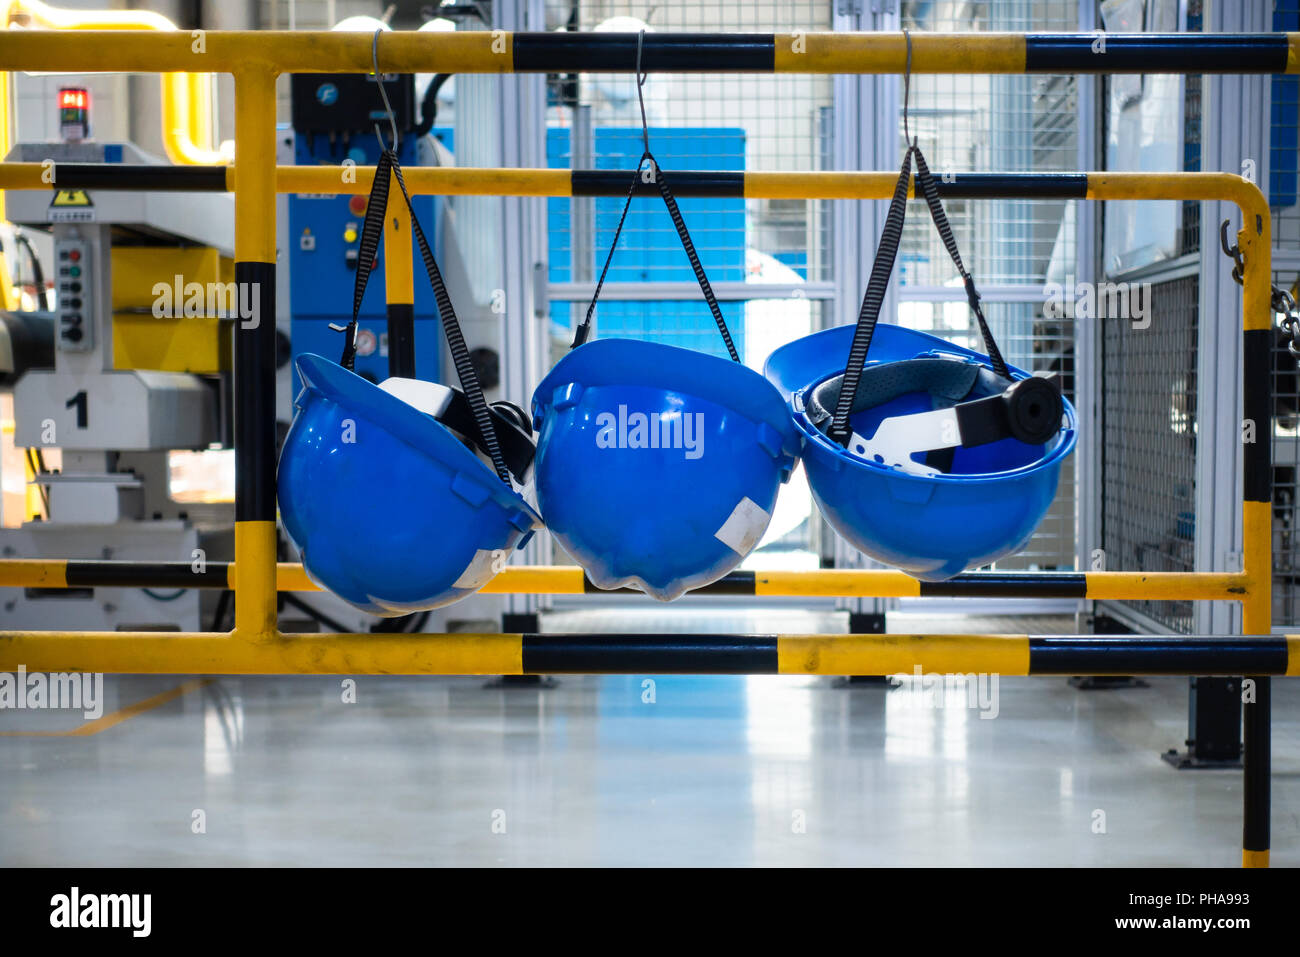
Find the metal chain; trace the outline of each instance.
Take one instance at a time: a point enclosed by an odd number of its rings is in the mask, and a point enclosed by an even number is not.
[[[1297,302],[1290,292],[1270,283],[1271,290],[1270,303],[1274,313],[1282,316],[1280,324],[1282,330],[1288,339],[1287,346],[1289,352],[1300,364],[1300,315],[1297,311]],[[1221,246],[1225,254],[1234,260],[1232,278],[1240,285],[1244,285],[1244,277],[1245,263],[1238,245],[1229,241],[1230,220],[1225,220],[1221,223],[1220,232]]]

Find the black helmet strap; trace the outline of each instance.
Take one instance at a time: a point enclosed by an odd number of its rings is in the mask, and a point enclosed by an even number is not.
[[[497,476],[510,487],[510,471],[501,450],[497,429],[503,427],[487,404],[446,286],[411,202],[395,152],[386,147],[380,154],[368,200],[359,246],[352,318],[345,330],[345,343],[340,364],[351,371],[354,365],[359,312],[365,289],[375,265],[387,209],[391,177],[395,177],[409,211],[413,232],[431,284],[450,351],[477,435],[463,432],[477,441],[491,459]]]
[[[974,279],[964,266],[932,175],[919,148],[913,144],[908,147],[889,208],[860,312],[843,378],[843,383],[828,435],[840,444],[847,446],[851,433],[849,421],[863,368],[893,270],[904,226],[912,160],[916,158],[916,180],[938,232],[964,283],[969,306],[976,319],[994,373],[1002,379],[1010,379],[1009,372],[983,312]]]
[[[910,87],[911,53],[910,33],[904,31],[907,47],[907,61],[904,76],[904,133],[907,146],[899,178],[892,196],[866,290],[843,378],[843,383],[828,434],[835,441],[847,447],[851,434],[849,420],[860,379],[889,282],[892,275],[904,225],[912,159],[916,158],[916,183],[927,204],[933,221],[947,250],[963,280],[969,305],[976,318],[994,374],[1006,380],[1011,377],[983,313],[974,280],[964,266],[951,228],[942,205],[937,187],[922,153],[908,128],[908,104]]]

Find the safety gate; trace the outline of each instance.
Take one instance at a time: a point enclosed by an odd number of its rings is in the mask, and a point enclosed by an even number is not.
[[[1254,700],[1246,705],[1243,863],[1266,867],[1269,847],[1270,675],[1300,675],[1300,636],[1271,636],[1270,442],[1245,444],[1242,572],[967,573],[941,583],[922,583],[898,571],[852,570],[735,573],[700,592],[776,596],[904,597],[921,595],[1242,602],[1244,636],[840,635],[282,634],[277,628],[276,592],[314,590],[299,565],[276,564],[273,322],[241,322],[235,333],[236,561],[226,564],[0,560],[0,587],[177,586],[234,589],[236,625],[229,633],[0,632],[0,670],[213,674],[436,674],[613,673],[858,674],[993,672],[1008,675],[1245,675],[1253,682]],[[79,33],[0,31],[0,71],[135,72],[232,73],[235,81],[237,155],[233,167],[133,167],[59,163],[57,188],[234,191],[237,283],[252,286],[259,316],[275,316],[275,193],[367,193],[374,167],[344,177],[341,167],[275,167],[275,79],[280,73],[371,72],[372,38],[365,34],[298,32]],[[1206,72],[1281,74],[1300,72],[1300,34],[1109,34],[1099,51],[1096,34],[912,34],[911,72],[952,74]],[[1272,335],[1269,207],[1253,183],[1226,173],[1078,173],[1054,174],[954,174],[940,177],[944,198],[1144,199],[1223,200],[1239,206],[1244,226],[1236,238],[1246,265],[1243,299],[1245,417],[1268,423]],[[641,64],[648,73],[903,73],[907,52],[903,34],[653,34],[645,36]],[[378,39],[377,60],[392,73],[631,72],[637,58],[638,35],[611,33],[513,33],[385,33]],[[405,172],[412,193],[458,195],[615,196],[626,191],[626,172],[426,167]],[[868,172],[677,173],[672,178],[678,194],[766,199],[881,199],[889,197],[897,174]],[[589,588],[579,568],[520,567],[505,569],[483,589],[495,593],[580,593]],[[41,163],[0,163],[0,189],[53,189]],[[411,280],[409,244],[389,249],[389,287]]]

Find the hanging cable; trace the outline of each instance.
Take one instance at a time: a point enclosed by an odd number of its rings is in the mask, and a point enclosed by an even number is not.
[[[391,150],[396,154],[399,144],[399,136],[395,113],[388,98],[383,79],[383,75],[379,70],[377,49],[379,38],[383,30],[377,28],[372,39],[372,63],[374,70],[375,78],[390,126],[392,138]],[[380,138],[381,151],[385,148],[382,136],[379,135],[378,127],[376,123],[376,135]]]
[[[434,294],[443,328],[458,376],[481,442],[502,482],[510,487],[511,481],[494,424],[449,294],[407,191],[395,148],[386,147],[378,123],[374,128],[382,149],[369,195],[359,246],[352,318],[345,330],[346,338],[340,365],[351,370],[354,364],[360,308],[370,276],[375,268],[387,210],[391,179],[396,178],[410,215],[412,228]],[[384,106],[395,145],[398,139],[396,119],[387,96],[382,95]],[[377,77],[382,76],[377,57],[377,39],[380,31],[376,31],[372,49],[373,66]]]
[[[917,141],[910,133],[909,112],[912,47],[910,32],[903,30],[906,46],[903,117],[906,146],[904,159],[887,214],[860,312],[828,435],[839,444],[847,446],[852,433],[850,419],[872,339],[896,260],[905,221],[907,197],[913,158],[916,162],[916,197],[925,200],[936,228],[963,281],[970,309],[975,316],[994,373],[1005,380],[1011,377],[984,315],[975,281],[964,265],[934,181]]]
[[[648,126],[643,97],[643,87],[648,75],[642,71],[642,56],[644,29],[638,33],[635,73],[642,126],[643,153],[637,165],[617,228],[594,292],[583,321],[576,330],[571,348],[576,348],[585,342],[590,333],[591,321],[620,237],[645,162],[650,162],[649,172],[660,193],[730,357],[735,362],[741,361],[714,293],[708,280],[677,204],[661,168],[650,149]]]

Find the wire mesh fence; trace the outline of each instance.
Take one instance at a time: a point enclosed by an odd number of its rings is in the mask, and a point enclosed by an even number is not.
[[[1297,500],[1300,484],[1300,378],[1295,357],[1288,351],[1285,336],[1277,333],[1272,366],[1273,419],[1271,432],[1273,471],[1273,626],[1290,628],[1300,623],[1300,525]],[[1300,148],[1300,77],[1279,75],[1271,78],[1271,96],[1268,187],[1274,242],[1274,284],[1295,294],[1300,293],[1300,207],[1297,203]],[[1275,0],[1272,26],[1275,30],[1300,31],[1300,0]]]
[[[1099,318],[1101,329],[1102,528],[1102,560],[1106,569],[1189,572],[1195,570],[1196,378],[1199,281],[1195,275],[1151,285],[1149,328],[1106,309]],[[1185,633],[1193,629],[1191,601],[1125,603],[1172,630]]]

